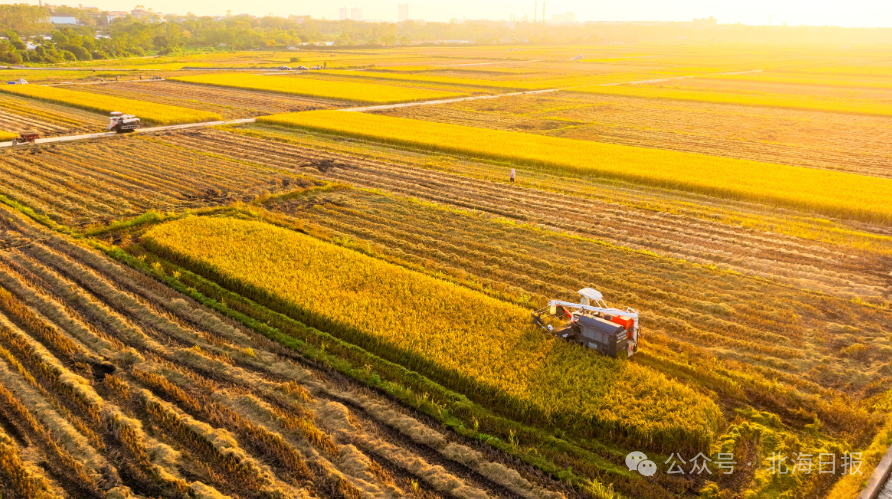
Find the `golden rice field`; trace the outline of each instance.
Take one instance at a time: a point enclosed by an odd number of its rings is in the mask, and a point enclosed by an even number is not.
[[[371,83],[337,82],[301,77],[284,77],[238,74],[212,74],[206,75],[179,77],[173,80],[189,83],[274,92],[362,103],[385,104],[437,99],[463,96],[463,93],[383,85]]]
[[[330,111],[314,111],[261,117],[258,122],[314,130],[439,151],[453,152],[529,165],[537,165],[577,172],[585,172],[703,193],[796,206],[831,214],[878,221],[892,221],[892,180],[865,177],[857,175],[687,153],[591,142],[529,134],[350,112]]]
[[[222,218],[192,217],[151,228],[142,238],[150,249],[220,278],[233,290],[284,300],[306,324],[325,324],[328,331],[340,331],[353,340],[421,372],[436,373],[434,377],[479,399],[492,397],[529,419],[539,420],[603,436],[617,433],[632,443],[658,449],[708,447],[713,442],[721,417],[718,407],[707,398],[641,365],[600,357],[552,337],[547,337],[530,325],[529,311],[458,285],[446,282],[286,229],[259,222]]]
[[[536,90],[555,88],[564,88],[588,85],[609,84],[641,80],[659,77],[648,73],[634,73],[624,72],[603,74],[588,76],[571,75],[559,77],[501,80],[494,80],[475,78],[464,78],[445,76],[436,76],[412,73],[408,74],[366,71],[327,70],[319,73],[323,75],[357,78],[440,84],[497,89],[504,91],[513,91]],[[440,70],[455,70],[464,68],[449,68],[445,67]]]
[[[849,41],[822,45],[706,41],[751,28],[728,25],[663,42],[645,41],[668,26],[594,25],[540,27],[551,32],[579,28],[598,36],[565,44],[421,45],[369,48],[339,46],[179,54],[6,70],[33,84],[0,86],[0,138],[34,127],[44,137],[104,129],[108,111],[125,111],[157,124],[260,116],[256,122],[0,148],[0,498],[369,499],[857,499],[892,444],[892,128],[892,61],[885,46]],[[612,359],[533,327],[529,314],[553,299],[576,301],[581,287],[596,287],[611,305],[641,311],[643,334],[639,352],[627,359]],[[778,453],[791,464],[798,453],[836,455],[836,473],[779,474],[771,469]],[[626,466],[626,454],[643,450],[658,469],[650,478]],[[328,70],[274,75],[257,74],[296,64],[326,64]],[[838,465],[844,452],[861,453],[861,474],[846,475]],[[326,111],[352,102],[381,106],[370,113]],[[727,476],[714,466],[722,453],[732,453],[738,467]],[[712,460],[711,471],[698,474],[690,466],[697,452]],[[670,454],[689,460],[682,474],[670,474]],[[845,29],[848,35],[889,37],[878,30]],[[776,27],[770,36],[824,30]],[[155,74],[172,81],[133,84]]]
[[[705,91],[649,86],[627,85],[614,85],[610,86],[589,86],[570,89],[577,92],[643,98],[682,100],[710,103],[730,104],[763,107],[771,107],[841,113],[886,116],[892,116],[892,105],[883,102],[864,100],[850,100],[812,97],[805,95],[798,95],[758,93],[735,93],[716,91]]]
[[[118,111],[136,115],[143,120],[158,125],[171,125],[187,123],[223,120],[220,114],[166,105],[150,103],[117,97],[100,95],[52,87],[33,85],[6,85],[0,87],[0,91],[46,101],[103,113]]]
[[[698,78],[744,82],[771,83],[817,86],[830,87],[863,88],[892,89],[892,80],[885,78],[863,77],[829,74],[802,74],[778,72],[753,73],[732,75],[705,75]]]

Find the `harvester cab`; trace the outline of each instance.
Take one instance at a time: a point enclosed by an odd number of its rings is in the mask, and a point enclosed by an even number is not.
[[[566,340],[575,342],[614,358],[630,357],[638,351],[640,336],[639,313],[630,307],[623,310],[610,307],[603,301],[603,294],[592,288],[585,288],[578,291],[581,298],[579,303],[551,300],[547,306],[533,313],[533,323],[549,333]]]
[[[109,119],[109,123],[107,130],[119,133],[125,133],[132,132],[140,127],[140,119],[133,115],[126,115],[120,112],[112,112]]]

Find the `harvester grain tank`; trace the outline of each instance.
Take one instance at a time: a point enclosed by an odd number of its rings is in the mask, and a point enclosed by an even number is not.
[[[575,342],[611,357],[617,358],[630,357],[638,352],[640,337],[639,313],[633,308],[621,309],[610,307],[603,301],[603,294],[592,288],[585,288],[578,291],[581,298],[579,303],[551,300],[546,307],[533,313],[533,323],[549,333],[566,340]]]

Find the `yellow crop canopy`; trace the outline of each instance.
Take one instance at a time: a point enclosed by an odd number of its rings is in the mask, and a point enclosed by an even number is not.
[[[880,102],[861,100],[851,100],[811,97],[805,95],[740,93],[719,92],[635,85],[616,85],[612,86],[590,86],[571,89],[575,92],[636,97],[693,101],[709,103],[728,104],[762,107],[769,107],[855,114],[888,116],[892,116],[892,105]]]
[[[702,193],[799,207],[824,213],[887,223],[892,220],[892,180],[839,172],[672,151],[643,148],[553,137],[526,133],[495,130],[352,112],[334,111],[312,111],[260,117],[259,122],[326,132],[434,150],[502,160],[581,173],[590,173],[658,186]]]
[[[159,125],[168,125],[223,120],[219,114],[203,111],[111,96],[38,85],[6,85],[0,87],[0,91],[102,113],[108,113],[116,111],[134,115],[143,120]]]
[[[433,378],[488,404],[500,404],[516,413],[548,420],[562,426],[605,435],[618,432],[640,445],[690,449],[708,447],[717,432],[721,414],[713,400],[641,364],[607,358],[538,331],[530,323],[530,311],[463,287],[271,224],[229,218],[191,217],[153,227],[142,239],[153,251],[221,281],[229,288],[253,297],[269,297],[283,305],[280,309],[301,320]]]
[[[271,76],[248,74],[209,74],[174,78],[170,79],[189,83],[209,85],[323,98],[361,103],[385,104],[459,97],[467,94],[462,93],[359,82],[325,80],[302,76]]]

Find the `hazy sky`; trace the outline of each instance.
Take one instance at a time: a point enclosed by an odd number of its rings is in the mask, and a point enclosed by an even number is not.
[[[575,12],[577,21],[596,20],[626,21],[637,20],[688,21],[693,18],[715,16],[720,23],[767,24],[772,14],[772,24],[798,24],[881,27],[892,27],[892,0],[801,0],[797,1],[785,0],[629,0],[611,1],[553,0],[546,2],[546,18],[550,20],[552,13]],[[188,10],[197,15],[223,15],[228,8],[233,14],[246,13],[261,16],[271,12],[277,15],[308,14],[316,18],[337,19],[338,7],[361,7],[365,19],[396,21],[398,0],[297,0],[293,1],[271,0],[50,0],[51,3],[83,4],[110,10],[131,10],[138,2],[161,12],[185,14]],[[410,18],[432,21],[446,21],[452,18],[471,18],[506,19],[512,14],[522,17],[525,13],[532,18],[535,1],[497,0],[408,0]],[[543,2],[538,1],[540,17]],[[13,3],[8,0],[1,3]]]

